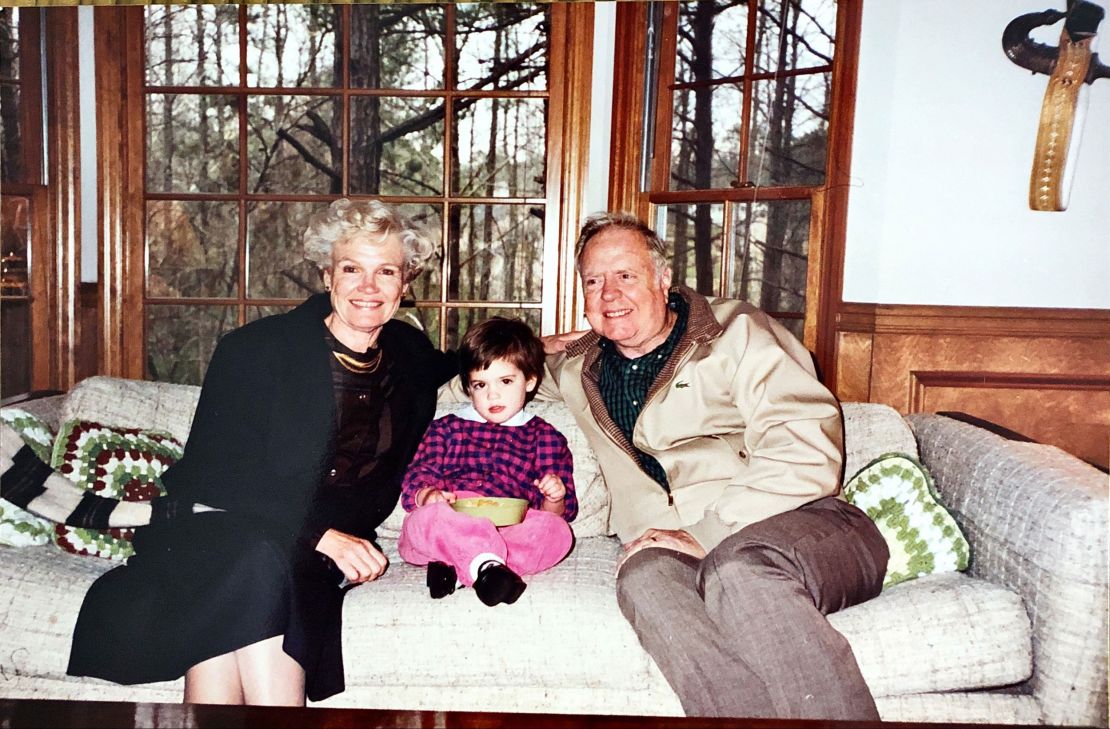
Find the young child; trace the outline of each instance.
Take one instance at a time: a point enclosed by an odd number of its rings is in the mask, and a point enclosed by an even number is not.
[[[428,565],[427,582],[432,598],[441,598],[453,592],[458,584],[470,586],[487,606],[515,603],[526,587],[520,575],[536,574],[556,565],[570,550],[573,539],[568,523],[578,514],[572,474],[572,457],[564,436],[548,423],[523,409],[534,396],[543,375],[544,346],[524,322],[494,317],[468,330],[459,350],[461,383],[472,405],[431,423],[405,476],[402,488],[402,505],[407,512],[398,546],[401,557],[410,564]],[[529,507],[521,524],[497,528],[488,520],[455,512],[450,505],[458,498],[477,496],[528,498]]]

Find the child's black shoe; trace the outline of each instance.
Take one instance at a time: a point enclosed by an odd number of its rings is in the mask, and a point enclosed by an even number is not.
[[[455,569],[450,565],[440,562],[430,562],[427,566],[426,584],[433,599],[439,599],[447,596],[455,591],[457,579]]]
[[[493,561],[487,561],[479,569],[478,576],[474,583],[474,590],[483,603],[489,606],[494,606],[500,603],[511,604],[515,602],[525,590],[526,585],[519,576],[503,564]]]

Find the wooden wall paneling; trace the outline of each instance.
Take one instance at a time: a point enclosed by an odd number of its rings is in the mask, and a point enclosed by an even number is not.
[[[871,382],[871,366],[873,338],[871,334],[858,332],[840,332],[838,336],[837,346],[839,357],[836,372],[837,379],[833,390],[842,401],[861,402],[870,402]]]
[[[992,422],[1036,440],[1058,446],[1090,462],[1106,468],[1110,441],[1110,311],[1095,310],[873,305],[843,305],[840,318],[837,395],[846,400],[865,399],[890,405],[902,412],[958,411]],[[868,352],[871,364],[867,383],[859,374],[867,365]]]
[[[566,28],[565,35],[552,37],[552,45],[562,51],[552,53],[552,108],[559,111],[549,122],[549,188],[549,204],[559,205],[559,239],[554,243],[557,251],[555,268],[546,279],[556,287],[555,295],[549,299],[555,303],[555,332],[574,330],[580,313],[574,265],[574,245],[584,213],[583,202],[589,159],[594,11],[593,3],[552,3],[550,12],[564,14],[566,23],[552,23],[553,28]]]
[[[39,332],[48,338],[46,345],[51,353],[50,372],[36,367],[35,388],[69,389],[77,380],[76,352],[79,340],[77,305],[78,268],[80,259],[80,192],[79,95],[77,67],[78,32],[77,25],[77,7],[51,8],[45,15],[45,34],[50,46],[47,57],[47,195],[49,260],[44,262],[49,268],[52,284],[41,291],[47,301],[50,317],[46,327],[36,327],[36,346]]]
[[[1104,469],[1110,465],[1110,376],[1068,376],[1022,373],[927,371],[912,371],[910,412],[956,411],[972,413],[977,417],[1009,427],[1038,442],[1054,445]]]
[[[75,354],[75,375],[76,381],[98,374],[99,351],[98,330],[98,317],[99,287],[98,283],[82,282],[78,286],[78,303],[77,310],[79,341]]]
[[[143,284],[143,233],[144,229],[143,176],[144,117],[142,47],[144,9],[140,7],[102,7],[94,9],[97,106],[98,229],[99,233],[98,370],[101,374],[137,378],[143,378],[143,327],[140,296]]]

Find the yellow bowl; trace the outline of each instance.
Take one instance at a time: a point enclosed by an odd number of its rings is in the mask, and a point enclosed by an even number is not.
[[[480,518],[487,518],[497,527],[507,526],[517,524],[523,520],[529,504],[528,500],[519,498],[495,497],[479,497],[458,499],[452,503],[453,509],[457,512]]]

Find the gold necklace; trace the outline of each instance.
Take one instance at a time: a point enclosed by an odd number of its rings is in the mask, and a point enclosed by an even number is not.
[[[382,360],[382,350],[379,346],[376,356],[371,361],[363,362],[350,355],[333,350],[333,354],[337,360],[344,368],[353,373],[360,374],[368,374],[377,370]]]

